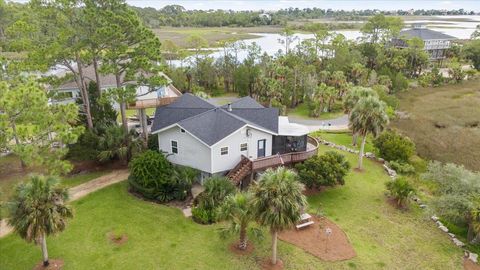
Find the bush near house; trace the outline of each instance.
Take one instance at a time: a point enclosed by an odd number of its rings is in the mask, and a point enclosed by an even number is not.
[[[177,168],[172,165],[162,153],[149,150],[134,158],[129,165],[130,170],[129,183],[131,189],[148,199],[162,202],[166,202],[177,199],[178,200],[184,200],[187,196],[192,184],[195,174],[192,172],[181,171],[184,170],[190,170],[192,169]]]
[[[408,163],[411,156],[415,155],[415,144],[407,137],[401,135],[394,131],[390,130],[385,132],[384,132],[374,140],[374,145],[377,149],[380,156],[381,157],[388,161],[395,161],[401,163]]]
[[[350,169],[350,165],[343,155],[333,151],[329,151],[324,154],[312,157],[303,162],[296,165],[300,181],[310,188],[317,188],[321,186],[332,186],[338,184],[344,185],[344,178]]]
[[[199,223],[204,224],[211,224],[217,220],[217,211],[224,201],[226,197],[236,192],[236,188],[230,180],[224,177],[215,176],[206,180],[205,185],[204,183],[205,190],[195,199],[194,204],[195,206],[192,210],[192,216],[193,220]]]
[[[415,168],[413,165],[406,163],[404,163],[393,161],[388,162],[388,163],[391,169],[395,170],[397,173],[406,175],[415,173]]]

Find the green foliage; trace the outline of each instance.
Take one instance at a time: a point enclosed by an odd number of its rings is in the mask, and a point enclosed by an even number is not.
[[[413,186],[406,178],[401,177],[394,180],[387,182],[386,185],[387,190],[389,191],[391,196],[393,196],[396,200],[399,207],[405,206],[408,202],[408,201],[416,192],[415,188]]]
[[[300,218],[300,214],[307,204],[305,196],[302,193],[303,187],[298,181],[298,177],[292,170],[281,167],[276,169],[267,169],[261,176],[257,185],[252,186],[253,200],[253,207],[255,210],[257,220],[260,225],[268,227],[272,232],[279,231],[290,228],[298,222]]]
[[[192,214],[194,216],[193,209],[197,209],[194,219],[195,220],[203,224],[209,224],[217,221],[217,213],[220,207],[228,196],[233,194],[236,192],[236,188],[230,180],[224,177],[214,176],[205,181],[204,185],[205,189],[195,200],[194,203],[195,206],[192,210]]]
[[[148,199],[164,202],[169,201],[176,198],[173,193],[181,193],[186,190],[177,190],[177,188],[174,184],[172,178],[174,173],[174,169],[172,165],[163,154],[155,151],[148,150],[133,159],[129,165],[130,171],[129,182],[131,189]]]
[[[147,148],[150,150],[155,151],[159,151],[158,136],[157,134],[149,134],[148,139],[148,143]]]
[[[398,72],[392,79],[392,89],[395,93],[396,92],[408,89],[409,82],[408,80],[402,73]]]
[[[411,156],[415,154],[415,144],[407,137],[403,136],[395,131],[390,130],[384,132],[374,140],[374,145],[378,151],[379,155],[383,158],[388,161],[395,161],[403,163],[408,163]]]
[[[142,147],[142,143],[136,135],[134,130],[128,133],[126,133],[124,129],[116,125],[106,127],[105,132],[98,137],[98,152],[97,159],[102,162],[110,161],[115,159],[122,160],[130,160],[130,158],[141,151]]]
[[[202,206],[192,207],[192,219],[196,222],[202,224],[210,224],[216,221],[216,212],[209,209],[207,209]]]
[[[478,212],[480,208],[480,200],[478,196],[480,193],[480,173],[470,171],[461,166],[450,163],[444,165],[439,162],[435,161],[429,164],[427,172],[422,175],[425,180],[433,181],[437,186],[435,193],[436,197],[432,201],[432,207],[439,216],[455,224],[468,225],[468,232],[467,239],[473,243],[480,239],[479,220]]]
[[[46,178],[38,176],[32,176],[27,183],[22,183],[18,185],[16,191],[9,204],[10,218],[8,222],[20,236],[28,242],[36,241],[42,239],[48,235],[54,235],[64,230],[67,224],[67,219],[73,216],[71,208],[65,204],[68,199],[68,194],[67,190],[58,187],[58,179],[54,178]]]
[[[221,205],[226,197],[236,192],[236,188],[230,180],[224,177],[214,176],[205,181],[204,186],[205,190],[202,193],[200,197],[199,195],[198,205],[202,206],[208,209],[215,209]]]
[[[389,161],[388,163],[391,168],[397,172],[397,173],[406,175],[415,173],[415,167],[412,165],[411,164],[394,161]]]
[[[67,152],[63,145],[75,143],[83,131],[83,127],[74,125],[78,118],[78,109],[74,104],[62,105],[49,105],[46,93],[42,86],[31,77],[27,78],[14,76],[8,80],[0,82],[0,135],[0,149],[9,150],[17,154],[25,165],[36,165],[45,167],[49,173],[54,174],[66,173],[71,170],[72,166],[69,162],[63,159]]]
[[[361,31],[366,39],[373,43],[381,42],[385,42],[389,41],[392,37],[397,35],[403,27],[403,22],[401,18],[397,17],[387,17],[383,14],[379,14],[374,16],[369,18],[369,19],[362,27]]]
[[[465,71],[463,71],[461,64],[456,61],[453,61],[450,65],[450,67],[448,71],[450,78],[452,82],[457,83],[462,82],[466,75]]]
[[[476,39],[469,42],[465,45],[464,50],[466,58],[472,61],[473,65],[475,69],[480,71],[480,39]],[[480,33],[479,29],[476,31]]]
[[[344,178],[347,174],[350,168],[350,165],[343,155],[333,151],[329,151],[322,155],[313,156],[302,163],[297,164],[295,168],[297,169],[300,181],[310,188],[314,187],[318,188],[322,186],[332,186],[338,184],[343,185],[345,182]]]

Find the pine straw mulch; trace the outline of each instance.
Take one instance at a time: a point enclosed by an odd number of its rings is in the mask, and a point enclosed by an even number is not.
[[[312,219],[315,223],[307,227],[297,230],[296,228],[279,233],[279,238],[284,241],[288,242],[325,261],[338,261],[347,260],[355,257],[356,253],[349,241],[347,235],[334,223],[326,218],[321,218],[312,216]],[[332,231],[331,235],[327,238],[326,231],[325,233],[326,228],[330,228]]]
[[[480,265],[474,263],[474,262],[467,258],[464,258],[463,267],[464,265],[464,270],[480,270]]]

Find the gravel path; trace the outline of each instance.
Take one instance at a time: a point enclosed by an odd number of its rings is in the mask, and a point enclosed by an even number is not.
[[[127,179],[129,174],[127,169],[122,170],[117,170],[110,173],[87,182],[71,188],[69,190],[70,201],[73,201],[83,197],[91,193],[110,185],[123,181]],[[2,219],[0,223],[0,237],[3,237],[13,231],[13,228],[9,226],[6,219]]]

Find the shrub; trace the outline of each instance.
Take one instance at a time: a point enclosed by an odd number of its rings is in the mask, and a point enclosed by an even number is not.
[[[407,163],[403,163],[394,161],[391,161],[388,163],[390,167],[398,173],[401,174],[413,174],[415,173],[415,169],[413,165]]]
[[[407,78],[400,72],[398,72],[395,76],[392,81],[392,89],[395,93],[396,92],[407,89],[409,83]]]
[[[344,185],[344,178],[350,169],[350,165],[343,155],[333,151],[329,151],[320,156],[315,156],[308,159],[304,162],[296,165],[300,179],[300,181],[310,188],[324,186],[332,186],[338,184]]]
[[[374,145],[377,149],[381,157],[388,161],[395,161],[403,163],[408,163],[410,158],[415,152],[415,144],[407,137],[405,137],[393,131],[384,132],[374,140]]]
[[[207,224],[212,223],[216,221],[216,214],[218,207],[220,207],[224,201],[226,197],[236,192],[236,188],[230,180],[224,177],[215,176],[206,180],[205,185],[204,183],[205,190],[195,199],[194,203],[195,214],[192,209],[192,215],[195,215],[194,220],[202,224]]]
[[[77,143],[68,146],[68,150],[67,158],[71,160],[77,160],[81,161],[86,160],[96,160],[99,152],[98,149],[99,136],[92,131],[87,129],[78,139]]]
[[[203,207],[195,207],[193,208],[192,209],[192,219],[196,222],[202,224],[210,224],[214,222],[215,222],[216,218],[215,211],[211,210],[208,210]]]
[[[147,199],[156,200],[163,202],[168,201],[175,198],[174,194],[176,190],[176,186],[173,184],[172,177],[174,169],[172,165],[162,153],[149,150],[134,158],[129,164],[130,172],[129,183],[132,190],[139,193]]]
[[[395,179],[397,180],[390,181],[386,183],[386,187],[390,194],[392,196],[396,199],[398,207],[399,206],[405,206],[408,201],[408,199],[416,193],[416,191],[409,181],[402,177],[400,178]]]
[[[147,147],[149,150],[156,151],[158,152],[159,150],[158,138],[157,134],[149,134],[148,139],[148,143]]]
[[[206,180],[204,185],[205,189],[199,202],[199,206],[200,204],[209,209],[212,209],[217,207],[222,204],[224,200],[227,196],[236,192],[236,188],[230,180],[224,177],[215,176]]]

